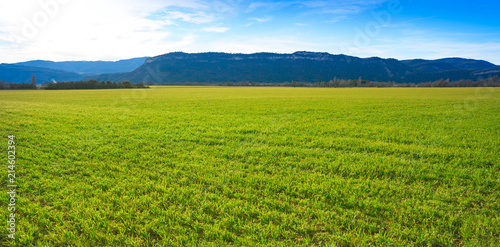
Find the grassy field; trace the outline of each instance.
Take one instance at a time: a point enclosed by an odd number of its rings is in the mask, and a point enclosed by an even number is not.
[[[320,246],[500,246],[500,90],[496,88],[389,88],[357,89],[178,87],[158,87],[147,89],[48,91],[0,91],[0,130],[3,191],[0,195],[1,240],[4,245],[37,246]],[[16,135],[16,241],[7,238],[8,205],[7,150],[9,135]]]

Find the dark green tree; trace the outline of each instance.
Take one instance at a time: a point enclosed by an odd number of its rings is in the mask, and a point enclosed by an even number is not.
[[[35,74],[33,73],[31,76],[31,84],[33,89],[36,89],[37,81]]]

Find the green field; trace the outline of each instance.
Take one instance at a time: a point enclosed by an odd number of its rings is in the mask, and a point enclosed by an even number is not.
[[[500,246],[500,90],[496,88],[392,88],[355,89],[216,87],[157,87],[147,89],[48,91],[0,91],[0,134],[2,190],[0,194],[1,240],[4,245],[29,246],[226,246]],[[7,151],[9,135],[16,135],[16,241],[7,238],[8,202]]]

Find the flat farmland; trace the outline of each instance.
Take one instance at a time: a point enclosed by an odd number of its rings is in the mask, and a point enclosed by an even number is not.
[[[0,91],[1,181],[3,190],[0,194],[1,240],[3,245],[26,246],[382,246],[500,246],[500,90],[496,88],[374,88],[352,89],[228,87],[154,87],[146,89],[43,91]],[[15,135],[16,155],[16,241],[8,238],[9,203],[7,146],[9,135]]]

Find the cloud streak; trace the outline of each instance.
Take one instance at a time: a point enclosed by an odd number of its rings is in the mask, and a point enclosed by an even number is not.
[[[216,18],[213,16],[201,11],[197,11],[192,13],[188,13],[179,11],[171,11],[165,13],[165,18],[170,21],[175,20],[181,20],[185,22],[188,22],[196,24],[201,24],[213,22]]]
[[[248,7],[247,12],[252,12],[260,10],[268,10],[270,11],[278,9],[286,8],[294,6],[306,7],[313,13],[346,15],[349,14],[356,14],[361,12],[365,10],[375,8],[388,1],[389,0],[371,0],[339,1],[332,1],[310,0],[304,1],[266,1],[252,2]]]
[[[221,33],[228,32],[226,31],[230,30],[230,28],[224,27],[206,27],[208,28],[203,28],[202,31],[208,32]]]

